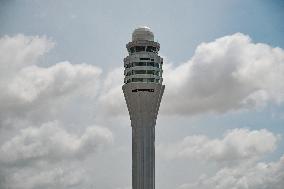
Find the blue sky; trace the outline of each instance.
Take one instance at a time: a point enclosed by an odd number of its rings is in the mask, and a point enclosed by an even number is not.
[[[243,182],[235,182],[225,185],[215,177],[227,171],[229,176],[234,177],[233,172],[242,174],[248,189],[260,189],[243,170],[258,170],[258,163],[263,162],[276,167],[281,171],[268,172],[269,176],[280,178],[280,181],[271,182],[264,179],[260,182],[263,188],[268,183],[275,189],[283,184],[283,161],[279,160],[283,155],[284,113],[283,99],[284,89],[282,83],[283,73],[284,25],[284,0],[225,0],[213,1],[209,0],[151,1],[123,1],[33,0],[0,0],[0,49],[4,53],[0,54],[0,90],[9,92],[2,92],[0,114],[0,148],[12,162],[0,157],[0,168],[4,167],[0,175],[0,185],[5,189],[10,187],[41,188],[82,188],[125,189],[131,188],[131,129],[127,111],[121,94],[123,58],[128,55],[125,46],[130,40],[132,32],[138,26],[149,26],[155,34],[155,38],[161,45],[160,55],[166,58],[165,76],[166,95],[163,99],[157,125],[156,135],[157,147],[156,187],[168,189],[190,189],[222,186],[226,188],[244,188]],[[232,162],[220,157],[205,147],[216,142],[224,149],[239,135],[240,145],[236,147],[236,160]],[[236,60],[236,70],[232,74],[239,73],[239,81],[245,81],[243,85],[229,88],[237,82],[225,83],[230,77],[224,77],[224,84],[212,73],[220,70]],[[211,91],[214,98],[219,95],[227,103],[211,101],[201,110],[192,110],[195,105],[203,106],[208,99],[192,81],[200,82],[201,87],[206,86],[201,77],[209,82],[220,81]],[[70,150],[65,154],[43,142],[53,140],[46,133],[60,133],[63,139],[56,144]],[[221,66],[209,72],[194,72],[194,69],[204,61]],[[175,79],[181,82],[185,77],[190,79],[181,84],[185,92],[178,96],[174,96]],[[202,143],[187,143],[185,138],[192,142],[197,139],[192,136],[205,137]],[[24,142],[28,137],[33,141],[44,141],[30,146]],[[47,151],[33,154],[37,145]],[[232,52],[226,51],[227,43],[238,50]],[[193,144],[202,152],[192,152],[187,150],[193,148]],[[256,61],[245,76],[250,61]],[[177,102],[181,99],[187,99],[183,106]],[[229,52],[222,57],[218,57],[218,52]],[[13,153],[9,151],[9,146],[19,150]],[[237,94],[226,92],[226,86]],[[252,105],[248,102],[252,97],[256,105]],[[66,178],[74,180],[74,183],[66,182]],[[213,54],[208,61],[206,53]],[[90,143],[82,141],[84,137],[89,139]],[[264,178],[252,172],[255,178]],[[272,65],[261,69],[267,62]],[[244,136],[247,146],[241,143]],[[173,107],[173,112],[168,111],[168,106]],[[83,158],[78,157],[78,153],[83,153]],[[252,69],[259,71],[261,77],[257,74]],[[224,150],[224,157],[230,153]],[[197,153],[196,157],[192,157],[191,153]],[[257,136],[261,141],[256,144]],[[52,182],[47,183],[45,176]],[[202,69],[207,70],[206,63]],[[190,73],[199,75],[191,77]],[[255,97],[250,95],[265,95]],[[260,103],[255,98],[261,98]],[[202,175],[208,175],[205,180]],[[201,179],[203,184],[197,184]],[[39,135],[32,135],[33,131]],[[27,153],[32,155],[18,155]],[[207,155],[211,157],[203,159]],[[193,89],[198,92],[189,91]]]

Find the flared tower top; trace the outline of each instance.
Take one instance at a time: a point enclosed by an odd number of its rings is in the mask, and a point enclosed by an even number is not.
[[[137,41],[141,40],[148,41],[154,41],[154,35],[150,28],[146,26],[141,26],[143,27],[139,27],[134,30],[132,34],[132,41]]]

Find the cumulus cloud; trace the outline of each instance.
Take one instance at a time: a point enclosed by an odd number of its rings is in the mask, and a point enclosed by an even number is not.
[[[18,35],[10,37],[6,36],[0,38],[0,129],[0,188],[30,189],[41,188],[86,188],[86,180],[87,176],[84,163],[90,157],[111,143],[113,139],[111,130],[101,127],[93,126],[83,129],[84,125],[93,125],[81,121],[80,128],[74,129],[66,129],[66,124],[62,119],[62,112],[64,112],[72,106],[76,114],[84,120],[84,113],[80,112],[80,103],[92,104],[95,101],[100,81],[101,70],[97,67],[83,63],[81,64],[72,64],[68,61],[60,62],[54,64],[42,65],[44,56],[56,44],[46,37]],[[65,116],[73,123],[75,119],[70,119],[71,115],[67,112]],[[16,127],[9,127],[12,125],[16,125]]]
[[[21,34],[12,37],[6,36],[0,38],[0,51],[1,63],[0,65],[1,79],[13,73],[13,70],[17,70],[27,66],[37,64],[40,58],[50,50],[55,44],[54,42],[46,37],[32,36],[26,36]]]
[[[2,121],[8,118],[10,114],[17,115],[27,114],[31,112],[36,112],[40,110],[46,113],[55,105],[57,106],[55,110],[59,108],[61,103],[65,103],[67,99],[75,95],[90,96],[95,96],[101,70],[95,66],[84,64],[72,64],[68,62],[61,62],[47,67],[39,66],[40,60],[45,53],[54,46],[53,42],[45,37],[38,37],[34,36],[30,37],[22,35],[16,35],[18,36],[11,37],[7,36],[0,39],[0,101],[1,105],[0,110],[1,114],[0,119]]]
[[[284,80],[284,50],[278,47],[274,48],[264,43],[253,43],[249,36],[239,33],[219,38],[212,42],[200,44],[190,60],[177,66],[173,64],[167,63],[164,66],[164,71],[163,76],[166,87],[161,106],[161,113],[168,114],[189,115],[210,112],[224,113],[225,112],[243,109],[249,109],[264,106],[268,103],[282,103],[284,100],[284,82],[280,82]],[[120,87],[122,80],[118,83],[114,78],[111,86],[114,86],[106,91],[107,95],[103,97],[106,109],[114,115],[122,114],[125,104]],[[122,69],[120,72],[114,71],[118,74],[123,74]]]
[[[81,187],[88,183],[88,174],[82,166],[81,162],[90,155],[103,149],[108,145],[111,144],[113,139],[111,130],[101,127],[88,127],[81,135],[69,132],[68,132],[60,126],[58,122],[44,123],[41,127],[29,127],[21,130],[18,135],[3,143],[0,147],[0,165],[1,169],[0,174],[1,179],[0,188],[16,188],[23,189],[27,188],[31,189],[36,188],[64,188]]]
[[[98,106],[102,108],[101,109],[103,113],[107,113],[109,115],[116,115],[121,113],[125,113],[128,111],[127,110],[122,90],[122,85],[124,81],[123,74],[123,69],[124,68],[120,67],[109,72],[106,76],[103,83],[101,91],[99,95],[98,102]]]
[[[158,147],[158,151],[163,155],[168,158],[193,158],[207,160],[212,161],[212,160],[222,164],[228,164],[237,163],[241,161],[255,160],[259,158],[263,155],[273,151],[276,147],[276,144],[280,137],[264,129],[260,130],[253,130],[251,131],[247,129],[235,129],[228,132],[224,135],[222,139],[211,139],[206,136],[202,135],[187,136],[182,140],[173,144],[166,145],[162,145]]]
[[[1,155],[0,159],[0,163],[11,165],[18,165],[16,164],[32,161],[33,163],[38,160],[45,161],[57,161],[70,158],[78,158],[78,159],[86,157],[86,155],[98,150],[108,144],[112,143],[112,133],[108,129],[100,127],[91,127],[87,128],[81,136],[74,134],[69,133],[58,125],[58,122],[51,122],[42,125],[41,127],[29,127],[21,130],[19,134],[15,136],[1,145],[0,150]]]
[[[187,62],[175,68],[172,64],[165,67],[164,75],[167,88],[163,101],[163,111],[167,113],[176,114],[191,114],[209,112],[225,112],[238,109],[247,108],[253,108],[271,102],[281,103],[284,99],[284,85],[282,81],[284,80],[284,51],[280,48],[274,48],[266,44],[252,42],[249,36],[239,33],[232,35],[223,37],[209,43],[203,43],[198,46],[192,58]]]
[[[69,166],[54,166],[50,165],[46,167],[42,166],[35,167],[31,167],[24,169],[16,169],[16,171],[9,173],[5,177],[6,182],[0,183],[0,186],[4,188],[23,189],[36,189],[40,188],[45,189],[58,188],[56,189],[71,188],[86,188],[89,179],[88,175],[85,170],[77,166],[67,165]]]
[[[279,161],[267,163],[261,162],[249,165],[249,166],[245,165],[245,166],[241,165],[234,167],[226,167],[220,170],[214,175],[210,177],[205,176],[205,175],[200,178],[197,183],[189,184],[184,184],[178,188],[183,189],[226,189],[230,188],[235,189],[282,189],[284,185],[284,156],[282,156]]]

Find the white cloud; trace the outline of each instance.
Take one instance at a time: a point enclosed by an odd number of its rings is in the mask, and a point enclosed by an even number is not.
[[[41,127],[28,127],[20,131],[17,135],[6,141],[0,146],[0,181],[0,188],[30,189],[43,188],[70,188],[75,187],[84,188],[89,182],[89,174],[85,168],[84,161],[89,157],[105,148],[112,143],[113,139],[112,132],[106,128],[100,127],[88,127],[83,133],[79,134],[68,132],[56,122],[44,123]]]
[[[77,166],[67,165],[69,166],[54,166],[51,165],[47,166],[31,167],[24,169],[18,169],[10,174],[6,175],[6,182],[0,184],[3,188],[24,189],[36,189],[40,188],[45,189],[58,188],[56,189],[71,188],[86,188],[86,183],[88,183],[89,179],[88,175],[85,170]]]
[[[1,62],[0,66],[0,70],[1,74],[0,73],[1,80],[8,75],[14,73],[13,70],[18,70],[25,67],[32,65],[37,64],[40,58],[52,48],[56,44],[49,39],[45,37],[33,36],[17,35],[12,37],[6,36],[0,38],[0,58],[1,56],[0,62]]]
[[[277,48],[273,48],[266,44],[257,43],[253,43],[249,37],[241,33],[237,33],[230,36],[226,36],[209,43],[203,43],[198,46],[192,58],[187,62],[175,68],[172,64],[165,67],[164,75],[165,79],[166,89],[162,107],[165,112],[173,114],[191,114],[209,112],[224,112],[244,108],[253,108],[271,101],[278,103],[284,102],[284,85],[282,81],[284,80],[284,53],[283,49]]]
[[[0,38],[0,102],[1,104],[0,109],[1,113],[0,120],[2,121],[9,118],[10,114],[17,115],[27,114],[31,112],[37,112],[41,111],[47,115],[48,111],[55,111],[60,108],[60,105],[66,103],[72,96],[93,97],[96,95],[96,91],[101,70],[95,66],[84,64],[72,64],[68,62],[62,62],[46,67],[39,66],[39,60],[54,44],[53,42],[44,37],[29,37],[22,35],[18,35],[13,37],[7,37]]]
[[[101,70],[94,66],[86,64],[72,64],[68,61],[62,62],[47,66],[41,65],[41,60],[48,51],[54,46],[54,42],[45,37],[17,35],[12,37],[7,36],[0,38],[0,126],[1,130],[0,134],[0,188],[13,188],[17,189],[34,188],[62,188],[85,187],[87,174],[85,174],[85,161],[99,150],[111,143],[113,139],[111,130],[101,127],[88,127],[81,133],[84,129],[81,125],[93,125],[82,121],[79,128],[67,131],[64,120],[61,122],[63,115],[73,124],[75,118],[70,113],[83,120],[87,117],[80,109],[80,104],[83,103],[93,107],[92,103],[95,102],[97,93],[99,87]],[[49,120],[59,120],[58,122]]]
[[[31,162],[34,163],[37,161],[60,161],[60,160],[73,158],[74,159],[83,159],[89,154],[100,149],[106,145],[112,143],[112,133],[108,129],[100,127],[91,127],[87,128],[81,136],[74,134],[69,133],[65,130],[59,126],[57,122],[51,122],[42,125],[41,127],[29,127],[24,129],[20,131],[20,133],[4,143],[0,147],[0,164],[13,165],[18,165],[18,164]]]
[[[100,92],[98,100],[98,105],[103,113],[105,113],[109,115],[114,115],[121,114],[122,112],[126,114],[127,110],[122,90],[122,86],[124,81],[123,78],[123,69],[124,68],[120,67],[111,71],[107,74],[105,78],[102,86],[102,90]]]
[[[247,164],[229,168],[227,167],[220,170],[214,175],[210,177],[204,176],[200,177],[197,183],[189,184],[185,184],[179,187],[181,189],[229,189],[227,188],[236,189],[282,189],[284,185],[284,155],[278,162],[262,163],[264,162],[256,163],[252,164],[248,166]]]
[[[260,130],[253,130],[251,131],[247,129],[235,129],[226,133],[222,139],[211,139],[206,136],[202,135],[187,136],[183,140],[173,144],[166,145],[162,145],[158,147],[158,151],[163,155],[168,158],[194,158],[202,160],[215,161],[222,164],[228,164],[237,163],[241,161],[245,161],[258,159],[263,155],[273,151],[276,147],[276,144],[279,138],[280,137],[264,129]]]

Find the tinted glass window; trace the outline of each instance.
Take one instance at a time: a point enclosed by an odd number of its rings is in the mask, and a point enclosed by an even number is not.
[[[140,58],[140,60],[150,60],[150,58]]]
[[[147,46],[146,52],[147,51],[148,52],[152,52],[153,47],[151,46]]]
[[[152,52],[156,53],[157,49],[156,47],[151,46],[147,46],[146,52],[147,51],[148,52]]]
[[[152,70],[147,70],[147,74],[150,74],[154,75],[154,72],[156,71]]]
[[[154,68],[154,62],[148,62],[148,66],[153,66]]]
[[[134,73],[137,74],[146,74],[146,70],[135,70]]]
[[[134,64],[136,65],[134,66],[146,66],[146,62],[138,62]]]
[[[148,78],[147,81],[150,82],[154,82],[154,78]]]
[[[136,46],[135,48],[136,52],[140,52],[145,51],[145,46]]]
[[[141,78],[132,78],[132,81],[135,82],[143,82],[143,79]]]

